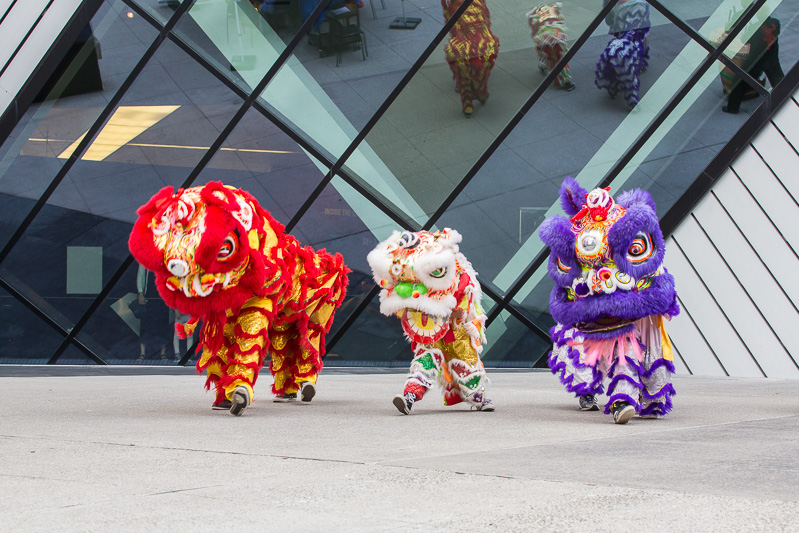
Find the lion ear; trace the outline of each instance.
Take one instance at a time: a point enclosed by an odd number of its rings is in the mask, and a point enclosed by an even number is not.
[[[140,216],[150,215],[152,217],[160,211],[170,198],[174,197],[174,189],[170,186],[166,186],[160,190],[145,204],[138,209],[136,213]]]

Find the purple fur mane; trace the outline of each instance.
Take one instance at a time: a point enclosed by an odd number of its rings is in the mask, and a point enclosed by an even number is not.
[[[554,319],[565,326],[580,329],[587,338],[602,339],[614,338],[630,331],[633,327],[633,321],[652,315],[676,315],[679,311],[673,277],[662,266],[665,249],[664,239],[659,225],[654,202],[648,192],[638,189],[620,194],[616,206],[625,209],[623,215],[613,207],[610,215],[587,210],[586,191],[570,176],[564,182],[560,190],[561,205],[569,217],[582,216],[574,222],[563,216],[553,216],[546,220],[539,230],[540,237],[551,249],[547,270],[555,284],[550,296],[550,310]],[[608,250],[597,263],[591,264],[581,260],[577,241],[585,228],[602,223]],[[601,269],[612,273],[610,283],[616,285],[612,292],[588,289],[591,273],[599,274]],[[593,328],[596,322],[606,323],[616,319],[619,325],[615,328]],[[619,284],[615,279],[623,279],[626,274],[636,283]]]

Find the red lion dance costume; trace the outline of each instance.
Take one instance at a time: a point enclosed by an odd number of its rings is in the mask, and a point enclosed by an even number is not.
[[[273,393],[282,399],[296,399],[299,390],[303,401],[309,401],[315,393],[316,378],[323,365],[324,338],[345,295],[348,269],[340,256],[302,246],[247,192],[214,181],[204,186],[180,190],[175,194],[171,187],[165,187],[140,208],[129,242],[130,251],[144,267],[155,272],[157,287],[166,304],[193,318],[177,332],[184,335],[193,332],[199,318],[204,320],[199,340],[202,352],[196,368],[207,372],[206,388],[216,387],[215,408],[229,408],[232,414],[239,415],[252,402],[254,385],[267,353],[271,356],[270,370],[274,377]]]
[[[469,119],[473,111],[473,101],[478,100],[482,105],[489,96],[487,85],[491,70],[495,63],[499,49],[499,40],[491,31],[490,14],[485,0],[474,0],[450,30],[450,40],[444,49],[446,58],[456,83],[456,90],[460,93],[463,113]],[[449,20],[463,2],[463,0],[441,0],[445,20]]]

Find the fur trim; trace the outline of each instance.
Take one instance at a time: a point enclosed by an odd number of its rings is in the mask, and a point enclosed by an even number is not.
[[[588,193],[579,183],[575,178],[568,176],[564,180],[559,191],[561,207],[568,217],[572,217],[580,211],[585,202],[585,198]]]

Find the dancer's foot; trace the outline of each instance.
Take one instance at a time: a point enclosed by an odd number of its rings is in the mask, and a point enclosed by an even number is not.
[[[579,398],[579,406],[580,410],[585,411],[595,411],[599,410],[595,397],[592,395],[584,395]]]
[[[571,82],[564,83],[566,84],[561,85],[561,89],[565,90],[565,91],[569,92],[575,89],[576,85],[575,84]]]
[[[218,401],[212,404],[212,409],[215,410],[228,410],[232,407],[232,402],[229,401],[225,399],[225,400]]]
[[[243,413],[244,409],[250,405],[251,400],[248,388],[243,386],[237,386],[233,393],[231,402],[230,413],[235,416],[239,416]]]
[[[478,100],[481,105],[485,104],[489,97],[490,96],[488,92],[486,92],[485,96],[482,98],[478,98]]]
[[[471,118],[473,112],[473,108],[471,105],[463,108],[463,113],[466,118]]]
[[[285,393],[282,395],[273,397],[273,402],[278,403],[292,402],[297,400],[297,392],[293,393]]]
[[[484,399],[480,405],[473,406],[473,410],[474,409],[478,411],[493,412],[495,409],[495,407],[490,399]]]
[[[407,415],[411,413],[412,408],[416,398],[415,394],[411,393],[407,393],[404,395],[396,395],[393,400],[393,403],[400,413]]]
[[[740,111],[737,109],[732,109],[730,108],[726,105],[725,105],[721,108],[723,112],[731,114],[736,114]]]
[[[303,382],[300,389],[300,398],[302,402],[310,402],[316,394],[316,389],[314,384],[310,382]]]
[[[626,402],[619,401],[614,403],[611,409],[615,424],[626,424],[636,413],[635,407]]]

